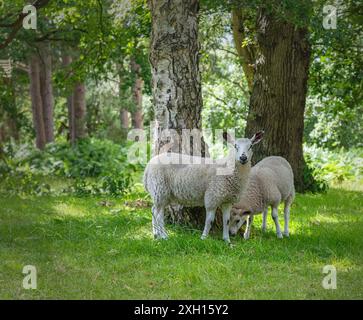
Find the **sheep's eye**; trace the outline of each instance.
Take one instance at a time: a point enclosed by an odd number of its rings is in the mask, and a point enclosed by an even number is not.
[[[236,221],[237,225],[240,221],[240,219],[237,219]]]

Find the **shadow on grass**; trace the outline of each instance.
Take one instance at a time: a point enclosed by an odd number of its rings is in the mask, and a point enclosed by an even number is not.
[[[168,226],[170,237],[169,241],[153,241],[151,231],[151,216],[149,208],[137,209],[122,206],[123,200],[115,200],[118,210],[98,206],[99,199],[84,198],[52,197],[29,199],[12,198],[13,203],[0,204],[7,209],[1,216],[1,248],[11,250],[20,254],[27,252],[52,257],[57,251],[66,254],[88,254],[90,258],[98,259],[131,255],[148,257],[196,254],[205,254],[217,256],[237,256],[244,259],[253,259],[257,258],[261,261],[291,261],[308,257],[313,261],[319,259],[348,258],[358,262],[362,255],[361,233],[363,229],[363,223],[360,217],[354,224],[350,223],[363,193],[354,191],[333,190],[327,195],[299,195],[292,213],[292,219],[297,218],[290,239],[277,239],[271,226],[267,233],[261,233],[258,224],[254,226],[250,240],[245,241],[239,236],[232,238],[235,248],[230,248],[221,240],[222,232],[214,229],[210,238],[205,241],[200,240],[201,231],[180,226]],[[317,222],[313,220],[317,213],[324,216],[340,215],[341,221]],[[342,204],[348,213],[340,212]]]

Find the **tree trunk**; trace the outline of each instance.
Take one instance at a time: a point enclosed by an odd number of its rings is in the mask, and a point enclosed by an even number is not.
[[[86,99],[85,95],[86,89],[84,83],[79,82],[74,85],[72,94],[67,97],[67,101],[69,128],[69,138],[72,145],[79,139],[83,138],[87,135],[86,130]],[[63,60],[63,64],[65,67],[71,64],[72,60],[71,56],[65,53],[62,58]]]
[[[86,136],[86,104],[85,95],[86,89],[84,83],[76,83],[74,88],[73,95],[73,100],[72,104],[74,109],[74,139],[77,140]]]
[[[2,107],[2,112],[3,124],[2,128],[3,136],[2,142],[9,139],[12,138],[16,141],[20,140],[19,139],[19,135],[20,125],[18,119],[18,114],[16,102],[15,91],[14,83],[12,78],[3,76],[2,79],[1,88],[0,90],[4,90],[6,93],[1,97],[0,102],[3,106]]]
[[[75,140],[74,119],[73,97],[73,93],[72,93],[68,95],[67,100],[68,120],[69,140],[73,146]],[[68,54],[64,54],[62,57],[62,62],[64,67],[65,67],[69,66],[72,62],[72,57]]]
[[[140,75],[141,69],[140,65],[138,64],[133,60],[131,62],[131,69],[135,76],[135,81],[133,87],[133,100],[135,108],[132,113],[132,124],[133,128],[140,129],[144,128],[143,127],[143,120],[142,99],[143,81]]]
[[[269,155],[277,155],[285,157],[290,163],[294,171],[296,189],[300,191],[304,189],[303,176],[304,162],[302,145],[303,141],[304,117],[310,56],[310,46],[308,42],[308,31],[304,28],[299,28],[290,23],[278,20],[261,9],[258,19],[257,37],[259,52],[256,62],[253,91],[251,97],[246,132],[247,136],[251,136],[256,130],[265,129],[265,136],[263,142],[257,145],[254,154],[254,161],[256,162]]]
[[[49,43],[45,43],[40,46],[40,79],[41,93],[43,105],[43,115],[46,143],[53,142],[54,140],[54,126],[53,115],[54,103],[52,83],[52,59],[50,51],[50,47]]]
[[[253,87],[254,69],[255,60],[256,54],[256,49],[253,44],[249,43],[250,42],[244,43],[247,36],[245,29],[244,22],[243,9],[235,8],[232,11],[232,26],[234,42],[239,58],[241,64],[248,84],[249,92],[252,92]]]
[[[191,148],[185,148],[191,141],[184,141],[183,146],[177,138],[168,143],[168,137],[161,135],[163,129],[174,129],[180,138],[183,129],[201,129],[202,96],[199,63],[198,17],[199,5],[199,0],[177,0],[173,1],[163,0],[149,0],[152,18],[152,32],[151,37],[150,60],[152,71],[152,87],[155,118],[154,155],[169,150],[190,154]],[[175,208],[166,214],[169,221],[195,224],[199,226],[205,217],[204,209],[199,209],[199,214],[195,214],[194,210],[181,210]],[[194,147],[193,154],[204,153],[204,145],[202,141],[201,146]],[[167,149],[163,148],[168,145]]]
[[[152,69],[152,86],[155,111],[156,125],[159,132],[164,129],[175,129],[180,136],[183,129],[201,129],[202,94],[201,89],[201,79],[199,67],[199,51],[200,47],[198,39],[198,22],[199,0],[178,0],[174,1],[160,0],[150,0],[152,19],[152,32],[150,58]],[[162,147],[166,143],[159,134],[155,146],[155,152],[159,153]],[[171,150],[182,152],[184,151],[180,143],[174,143]]]
[[[129,109],[127,103],[127,99],[126,95],[128,94],[127,90],[125,90],[124,85],[125,80],[124,75],[125,71],[122,64],[117,64],[117,67],[119,71],[118,73],[119,83],[119,89],[120,111],[120,120],[122,135],[122,136],[125,140],[127,137],[128,132],[130,124],[129,115]]]
[[[36,135],[36,145],[40,150],[44,149],[46,142],[45,130],[44,126],[43,115],[43,106],[41,93],[40,76],[40,66],[39,57],[35,54],[33,54],[30,59],[29,67],[30,85],[30,90],[32,105],[33,122]]]
[[[129,112],[125,109],[121,109],[120,113],[120,117],[121,125],[122,129],[126,129],[126,131],[129,127]]]

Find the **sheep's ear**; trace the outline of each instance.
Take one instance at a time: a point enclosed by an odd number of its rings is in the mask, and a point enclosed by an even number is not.
[[[227,143],[234,144],[235,142],[234,138],[226,131],[223,131],[223,138]]]
[[[254,145],[258,143],[262,140],[264,133],[264,131],[262,130],[260,131],[259,131],[256,133],[254,135],[250,140],[251,140],[252,145]]]

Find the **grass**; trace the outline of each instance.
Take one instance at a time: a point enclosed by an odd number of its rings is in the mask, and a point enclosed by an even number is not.
[[[15,197],[0,197],[0,299],[7,299],[324,299],[363,299],[363,192],[343,189],[331,189],[327,194],[313,195],[298,195],[291,211],[291,238],[276,239],[272,219],[268,218],[268,233],[260,232],[261,217],[256,218],[250,241],[244,241],[241,236],[233,238],[234,247],[228,247],[221,241],[221,232],[215,232],[205,241],[200,240],[200,230],[192,230],[178,226],[167,226],[171,238],[166,241],[154,241],[152,237],[150,208],[139,201],[147,196],[139,189],[123,199],[79,198],[69,196]],[[25,290],[22,286],[23,277],[22,270],[24,265],[33,265],[37,268],[38,288],[34,290]],[[327,290],[322,287],[323,274],[322,270],[325,265],[334,265],[337,270],[337,290]]]

